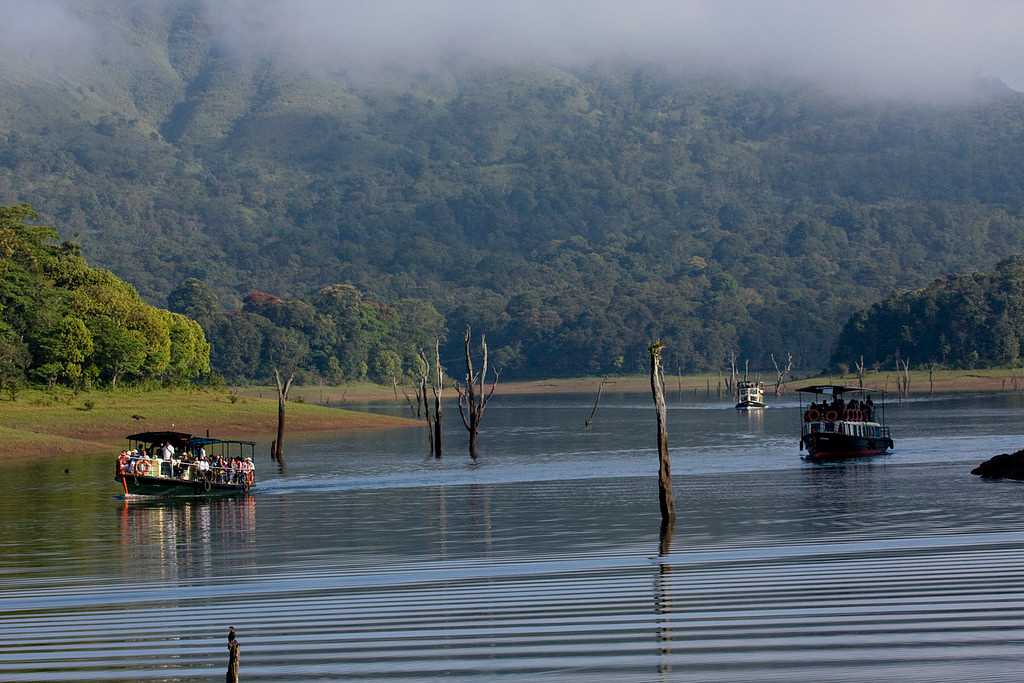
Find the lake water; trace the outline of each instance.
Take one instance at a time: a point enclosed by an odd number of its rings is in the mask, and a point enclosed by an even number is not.
[[[486,417],[479,463],[469,463],[455,406],[448,407],[447,454],[439,463],[426,457],[422,430],[289,438],[285,472],[268,462],[261,445],[257,489],[249,498],[206,502],[146,503],[118,500],[111,458],[65,459],[3,466],[0,487],[0,681],[101,680],[223,680],[227,625],[240,632],[243,680],[532,681],[1020,681],[1024,675],[1024,487],[1014,482],[984,482],[968,473],[975,462],[1024,446],[1021,396],[937,397],[887,407],[897,451],[872,461],[829,465],[805,464],[797,451],[798,407],[779,401],[761,415],[737,414],[730,406],[689,397],[670,408],[670,432],[679,518],[671,538],[660,540],[653,410],[649,397],[606,395],[592,430],[582,429],[591,397],[496,398]]]

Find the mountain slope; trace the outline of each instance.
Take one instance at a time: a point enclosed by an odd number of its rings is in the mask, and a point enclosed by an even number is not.
[[[445,72],[380,74],[372,81],[347,73],[301,72],[282,61],[246,59],[217,42],[197,3],[131,3],[132,11],[115,12],[97,0],[77,10],[84,21],[104,26],[99,66],[86,65],[57,80],[21,64],[0,69],[0,201],[29,201],[78,240],[88,256],[133,282],[144,296],[158,303],[187,276],[204,280],[229,304],[253,288],[302,297],[325,284],[347,281],[379,298],[430,298],[457,332],[466,322],[488,332],[493,350],[511,374],[569,374],[637,368],[650,338],[664,336],[680,367],[717,367],[732,348],[764,366],[769,352],[793,351],[805,368],[826,362],[839,327],[851,312],[899,287],[919,286],[944,273],[987,266],[1024,245],[1024,168],[1024,96],[995,88],[973,101],[938,105],[846,100],[800,83],[744,84],[638,65],[577,69],[453,66]]]

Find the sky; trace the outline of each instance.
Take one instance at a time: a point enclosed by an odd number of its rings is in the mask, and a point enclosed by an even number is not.
[[[372,72],[384,68],[431,69],[460,59],[479,64],[579,66],[611,60],[654,62],[685,69],[716,68],[754,77],[770,74],[813,80],[840,91],[898,94],[957,94],[979,77],[996,78],[1024,90],[1024,0],[760,0],[41,0],[0,0],[0,19],[6,27],[0,35],[0,56],[14,51],[59,64],[97,44],[99,30],[81,19],[83,5],[102,6],[108,13],[120,3],[161,11],[199,2],[219,41],[242,56],[271,57],[300,68]]]

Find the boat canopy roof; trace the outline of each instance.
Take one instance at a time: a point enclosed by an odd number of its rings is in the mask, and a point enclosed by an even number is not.
[[[183,446],[196,447],[218,444],[237,444],[255,447],[255,442],[247,441],[201,437],[196,437],[188,433],[169,431],[155,431],[153,432],[144,432],[127,436],[128,440],[149,444],[170,443],[179,447]]]
[[[144,432],[127,436],[127,439],[147,443],[170,442],[187,442],[192,438],[192,434],[170,431],[156,431],[152,432]]]
[[[219,444],[238,444],[250,446],[255,446],[255,442],[242,440],[213,438],[207,437],[192,437],[189,443],[194,446],[205,446]]]
[[[846,393],[864,393],[873,390],[869,388],[865,388],[841,385],[825,384],[827,385],[812,385],[797,389],[798,392],[807,393],[833,395],[840,395]]]

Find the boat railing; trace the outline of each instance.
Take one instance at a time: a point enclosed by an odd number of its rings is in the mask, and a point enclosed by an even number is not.
[[[838,421],[825,421],[803,422],[802,434],[817,433],[836,434],[858,436],[864,436],[870,438],[891,438],[889,427],[873,423]]]
[[[151,457],[131,457],[128,462],[124,474],[129,475],[142,475],[159,478],[180,479],[191,481],[202,481],[204,472],[208,475],[205,479],[215,483],[242,483],[245,474],[240,470],[228,467],[210,466],[204,469],[200,467],[198,462],[172,459],[168,460]],[[139,465],[145,463],[143,467]]]

